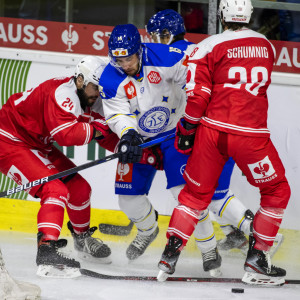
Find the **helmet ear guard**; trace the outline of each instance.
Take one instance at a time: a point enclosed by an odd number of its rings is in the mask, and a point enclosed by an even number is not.
[[[77,77],[81,75],[83,79],[84,86],[85,86],[90,82],[96,85],[98,85],[99,80],[103,71],[107,64],[107,62],[99,57],[95,56],[87,56],[83,58],[82,58],[78,64],[76,65],[74,75],[76,79]]]
[[[218,14],[219,17],[221,21],[224,20],[224,22],[243,23],[249,24],[253,10],[253,6],[252,5],[251,0],[221,0],[219,5]]]

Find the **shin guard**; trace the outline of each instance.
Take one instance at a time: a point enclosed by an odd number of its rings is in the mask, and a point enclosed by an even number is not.
[[[201,211],[196,210],[181,204],[177,206],[176,206],[172,214],[167,233],[167,237],[169,240],[170,236],[176,236],[182,239],[183,242],[182,247],[183,248],[192,234],[198,221],[200,217]]]
[[[255,237],[256,241],[254,248],[260,250],[268,251],[273,244],[275,238],[280,226],[283,217],[284,209],[278,208],[260,207],[254,218],[253,225],[253,236]]]

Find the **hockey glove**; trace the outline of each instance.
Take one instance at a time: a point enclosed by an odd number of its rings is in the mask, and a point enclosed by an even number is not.
[[[111,133],[111,131],[108,125],[105,120],[106,119],[97,119],[90,123],[96,130],[97,131],[101,133],[101,136],[96,137],[95,139],[98,140],[102,139],[107,136]]]
[[[151,165],[152,166],[158,170],[163,170],[163,155],[161,150],[159,146],[154,146],[150,148],[143,149],[142,159],[141,159],[140,163],[145,164]]]
[[[198,125],[189,123],[183,118],[181,119],[180,119],[178,123],[177,122],[175,141],[175,147],[178,152],[188,155],[191,154],[194,142],[196,131],[196,129]]]
[[[123,135],[120,141],[118,149],[120,153],[119,160],[120,162],[124,164],[129,163],[136,163],[140,161],[142,157],[142,153],[143,151],[141,147],[138,146],[144,142],[142,136],[136,131],[132,129],[131,128],[128,132]]]

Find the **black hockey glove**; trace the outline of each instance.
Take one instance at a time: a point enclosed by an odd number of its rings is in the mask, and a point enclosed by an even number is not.
[[[141,147],[138,146],[144,142],[142,136],[136,131],[132,129],[131,128],[128,132],[123,135],[121,139],[118,148],[119,153],[120,151],[119,161],[124,164],[127,163],[136,163],[140,161],[142,157],[142,153],[143,151]]]

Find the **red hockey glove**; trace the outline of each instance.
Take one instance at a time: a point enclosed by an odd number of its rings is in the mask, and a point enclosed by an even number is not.
[[[96,139],[97,143],[103,148],[111,152],[117,152],[117,151],[116,147],[119,141],[119,139],[117,135],[115,133],[111,132],[109,135],[104,138],[100,139]]]
[[[195,137],[196,129],[198,125],[192,124],[188,122],[183,118],[178,121],[176,128],[175,145],[176,150],[181,153],[187,155],[191,154],[194,142]]]
[[[140,163],[144,164],[148,164],[152,166],[158,170],[163,170],[163,155],[161,150],[159,146],[154,146],[150,148],[143,149],[142,159],[141,159]]]
[[[90,123],[97,131],[102,133],[102,135],[94,139],[101,139],[107,136],[111,133],[111,131],[109,127],[104,119],[97,119]]]

